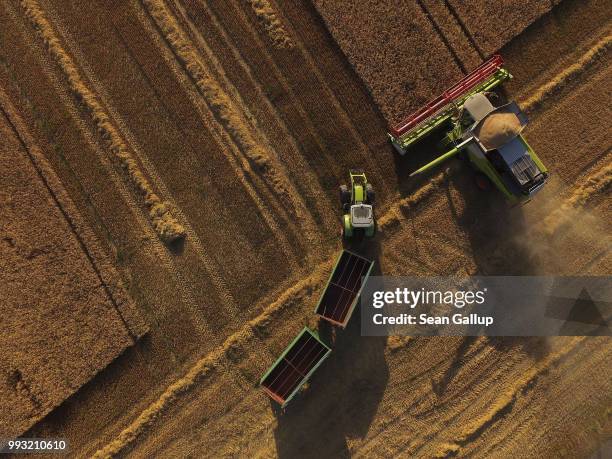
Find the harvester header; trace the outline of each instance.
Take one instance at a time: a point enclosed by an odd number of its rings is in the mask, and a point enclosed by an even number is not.
[[[508,71],[503,68],[503,58],[499,55],[494,55],[469,74],[424,106],[407,117],[397,125],[390,127],[388,134],[395,148],[403,155],[411,144],[422,138],[451,117],[463,104],[468,97],[479,92],[489,91],[508,79],[512,77]]]

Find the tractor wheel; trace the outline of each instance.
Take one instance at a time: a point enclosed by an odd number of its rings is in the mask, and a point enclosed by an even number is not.
[[[367,201],[369,204],[373,204],[375,200],[375,193],[373,188],[371,184],[367,182],[366,187],[366,195]]]
[[[340,188],[340,200],[342,205],[350,204],[351,198],[351,194],[347,186],[345,185],[341,185]]]
[[[343,216],[342,223],[342,236],[347,239],[352,237],[353,235],[353,228],[350,222],[350,215],[346,214]]]
[[[477,187],[482,191],[489,191],[491,188],[491,182],[489,178],[483,173],[481,172],[477,172],[475,176],[475,182]]]

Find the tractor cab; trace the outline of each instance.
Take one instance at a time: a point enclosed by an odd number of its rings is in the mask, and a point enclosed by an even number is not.
[[[357,232],[363,231],[368,238],[374,235],[376,226],[373,208],[373,204],[375,197],[374,191],[372,185],[368,183],[365,174],[360,170],[352,170],[349,172],[351,183],[350,191],[347,185],[340,185],[340,195],[343,211],[343,233],[344,237],[350,238]]]

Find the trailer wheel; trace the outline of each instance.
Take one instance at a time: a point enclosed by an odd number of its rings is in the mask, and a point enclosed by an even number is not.
[[[371,184],[367,182],[366,187],[366,195],[367,201],[369,204],[373,204],[375,200],[375,192]]]

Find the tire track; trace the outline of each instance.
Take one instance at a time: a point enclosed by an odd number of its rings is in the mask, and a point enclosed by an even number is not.
[[[452,57],[454,62],[459,68],[464,75],[467,74],[467,70],[465,66],[455,50],[451,45],[449,39],[440,27],[422,0],[417,0],[417,3],[423,14],[427,19],[442,42]]]
[[[449,0],[444,0],[444,4],[446,8],[450,13],[456,22],[460,27],[464,35],[472,47],[478,54],[481,59],[485,60],[485,54],[481,49],[461,17],[456,10],[452,5]]]
[[[185,233],[184,229],[173,216],[167,205],[154,191],[147,179],[141,171],[138,163],[123,140],[121,135],[93,92],[88,87],[81,77],[77,67],[63,48],[61,43],[39,4],[36,0],[20,0],[20,4],[35,30],[37,31],[52,56],[60,66],[77,98],[84,104],[103,138],[107,141],[111,152],[118,158],[136,187],[143,196],[153,225],[160,238],[166,242],[171,242],[184,237]]]
[[[258,184],[257,178],[250,173],[250,168],[244,164],[238,147],[229,134],[217,121],[199,92],[190,92],[188,88],[194,84],[187,76],[155,28],[153,21],[144,10],[140,9],[136,13],[137,18],[143,28],[151,37],[154,44],[168,65],[175,78],[185,90],[188,98],[193,104],[204,125],[212,127],[209,131],[219,147],[248,195],[256,206],[259,213],[272,231],[274,238],[283,249],[285,254],[292,254],[288,259],[292,267],[297,269],[299,256],[296,252],[294,241],[289,239],[280,228],[280,223],[275,222],[275,216],[264,201],[271,197],[264,192],[265,198],[260,197],[256,188],[266,186]],[[232,149],[232,154],[225,153],[225,148]],[[278,207],[281,217],[284,212]],[[121,37],[121,32],[117,31]]]
[[[239,100],[247,119],[252,121],[256,133],[262,137],[262,141],[268,151],[275,154],[275,164],[283,171],[279,173],[287,180],[287,188],[300,207],[299,218],[306,223],[306,227],[298,229],[293,222],[293,215],[284,211],[283,207],[275,206],[277,214],[284,219],[283,225],[290,227],[295,234],[299,234],[297,241],[306,235],[309,245],[321,245],[320,231],[317,227],[314,214],[319,215],[325,211],[316,199],[307,210],[302,195],[308,194],[295,183],[291,182],[287,171],[295,160],[295,156],[288,158],[282,153],[285,148],[297,148],[295,141],[291,135],[286,132],[287,127],[279,121],[277,112],[262,95],[262,90],[257,81],[251,77],[252,70],[248,67],[229,38],[225,35],[225,31],[206,4],[200,5],[204,10],[203,14],[211,23],[206,25],[211,28],[210,34],[214,29],[224,38],[222,50],[227,50],[234,55],[234,61],[249,78],[252,87],[243,92],[233,80],[237,77],[230,78],[226,72],[224,64],[225,59],[218,58],[213,50],[215,43],[209,43],[209,38],[204,35],[192,21],[188,12],[193,8],[187,9],[179,2],[171,4],[177,19],[188,33],[194,46],[200,50],[200,55],[205,56],[217,75],[216,80],[223,83],[225,90],[232,100]],[[284,144],[279,145],[278,141],[270,140],[269,135],[275,134],[265,132],[266,127],[258,125],[242,98],[242,93],[247,94],[257,93],[260,97],[259,101],[265,101],[268,112],[265,117],[266,121],[271,118],[278,122],[278,130],[285,130],[286,136],[283,140]],[[304,175],[312,174],[302,163]],[[279,229],[277,224],[278,237],[286,232]],[[236,148],[235,153],[239,154],[240,149]],[[263,205],[262,212],[268,208]]]
[[[609,161],[601,168],[596,164],[592,173],[579,180],[580,184],[575,188],[571,192],[562,202],[559,208],[552,211],[552,213],[545,218],[544,223],[545,230],[550,234],[554,233],[565,224],[570,222],[575,216],[574,210],[586,207],[588,203],[598,196],[603,194],[607,194],[612,182],[612,161]]]
[[[325,77],[316,62],[316,60],[304,44],[303,40],[296,40],[296,48],[300,53],[316,79],[322,92],[325,96],[325,100],[330,100],[334,111],[339,115],[338,119],[343,123],[343,132],[347,132],[344,137],[350,138],[352,147],[350,154],[359,153],[370,171],[378,170],[382,178],[386,175],[381,169],[380,165],[372,159],[371,151],[361,134],[354,124],[349,113],[330,86],[329,78]],[[291,27],[295,29],[295,33],[299,35],[300,27],[304,26],[303,20],[297,24],[292,16],[290,19]],[[380,184],[385,190],[387,195],[390,195],[386,181],[380,179]],[[308,5],[308,10],[311,14],[316,10],[309,0]],[[287,7],[292,13],[294,9],[299,10],[301,7],[292,7],[290,3],[286,3]],[[304,12],[300,11],[298,16],[302,16]],[[319,13],[314,13],[317,17]],[[350,161],[354,164],[354,160]]]
[[[267,150],[258,139],[259,133],[252,127],[252,123],[214,78],[192,43],[183,31],[176,18],[162,0],[142,0],[143,5],[158,26],[161,33],[198,88],[219,121],[230,134],[250,164],[265,177],[268,184],[292,214],[303,217],[303,205],[296,196],[289,191],[290,187],[285,176],[281,173]],[[214,62],[211,52],[207,57]]]
[[[292,132],[285,119],[285,107],[277,107],[266,93],[270,92],[260,80],[260,69],[252,67],[251,60],[246,55],[248,51],[247,47],[236,44],[225,27],[221,22],[217,12],[213,12],[210,5],[202,1],[184,2],[186,6],[179,6],[184,16],[200,34],[204,33],[199,21],[209,18],[222,38],[226,47],[232,52],[234,60],[259,96],[257,102],[264,105],[269,113],[268,117],[273,118],[283,135],[282,141],[286,145],[275,145],[281,160],[291,169],[298,168],[292,175],[300,178],[293,183],[299,190],[300,194],[311,196],[312,206],[310,212],[315,211],[314,219],[323,220],[325,226],[330,227],[333,219],[334,227],[338,218],[332,217],[324,192],[321,186],[314,187],[310,186],[319,182],[312,170],[312,166],[305,162],[299,144],[306,142],[296,139],[295,135],[302,135],[305,131],[313,138],[319,148],[324,151],[323,143],[316,131],[310,119],[297,99],[293,89],[260,39],[256,31],[252,29],[242,13],[238,11],[232,11],[232,21],[240,20],[239,26],[245,31],[245,36],[250,35],[249,46],[255,46],[259,53],[255,58],[260,67],[264,67],[267,76],[271,74],[283,93],[287,94],[292,101],[289,108],[296,111],[300,118],[295,123],[303,128],[296,133]],[[308,177],[306,186],[300,182],[304,181],[302,177]],[[235,78],[239,78],[233,72],[229,72]],[[254,91],[249,86],[248,91]],[[192,21],[198,20],[197,24]]]
[[[285,292],[260,315],[250,321],[238,331],[228,337],[222,345],[200,359],[187,371],[185,375],[165,389],[158,399],[148,407],[113,440],[94,454],[93,458],[98,459],[112,457],[120,453],[146,432],[162,414],[181,397],[191,390],[227,357],[228,352],[251,339],[258,339],[259,330],[268,326],[271,321],[288,307],[294,304],[295,300],[308,293],[325,279],[327,269],[332,265],[328,261],[317,267],[313,274]]]

